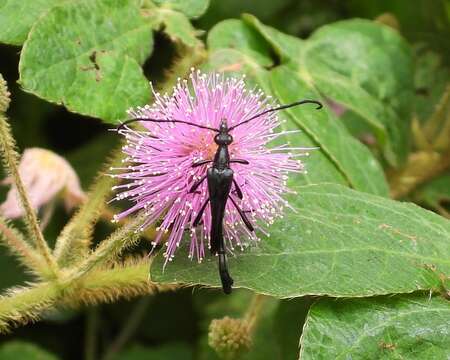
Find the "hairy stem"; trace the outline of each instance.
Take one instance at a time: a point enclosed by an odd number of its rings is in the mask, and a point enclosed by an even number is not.
[[[42,234],[36,214],[32,207],[19,174],[18,167],[18,161],[19,157],[15,149],[15,142],[12,136],[10,127],[6,119],[3,115],[0,115],[0,143],[2,150],[4,164],[14,182],[19,195],[19,199],[25,213],[26,223],[29,235],[34,241],[36,247],[46,262],[52,276],[56,278],[58,274],[58,268],[54,259],[51,254],[49,247]]]
[[[19,288],[10,290],[8,294],[0,297],[0,332],[5,333],[9,332],[12,326],[25,324],[31,321],[37,320],[42,312],[53,305],[60,295],[60,291],[59,287],[51,283],[41,283],[29,288]]]
[[[72,307],[77,307],[83,304],[88,305],[114,301],[120,298],[128,299],[137,296],[175,290],[178,286],[154,283],[149,280],[149,266],[147,258],[139,261],[128,262],[110,269],[97,270],[76,281],[72,281],[63,278],[57,283],[53,281],[34,284],[30,287],[13,289],[5,295],[0,297],[0,332],[4,333],[9,331],[11,326],[25,324],[30,321],[38,320],[43,311],[56,304]]]
[[[67,224],[57,239],[54,254],[58,262],[62,266],[68,266],[87,255],[90,243],[91,243],[94,226],[105,210],[106,199],[116,179],[106,175],[105,172],[109,171],[110,167],[121,161],[123,155],[120,151],[116,151],[108,162],[103,171],[99,175],[88,193],[87,200],[80,208]]]
[[[46,274],[48,277],[48,269],[44,260],[40,254],[26,242],[22,234],[8,223],[8,221],[0,216],[0,236],[4,243],[14,255],[16,255],[21,263],[34,273],[38,275]]]
[[[72,274],[71,279],[74,280],[82,277],[92,270],[92,269],[100,264],[104,264],[115,259],[124,249],[131,246],[136,243],[139,238],[138,227],[143,223],[143,215],[139,216],[129,223],[115,231],[110,237],[100,243],[100,244],[76,269]]]

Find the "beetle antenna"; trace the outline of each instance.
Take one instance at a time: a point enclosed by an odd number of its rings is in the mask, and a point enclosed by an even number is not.
[[[245,124],[255,119],[268,113],[285,109],[301,105],[310,103],[318,105],[316,109],[320,109],[324,106],[319,101],[315,100],[302,100],[289,104],[280,106],[275,108],[271,108],[260,113],[235,125],[231,126],[228,130],[230,131],[241,125]]]
[[[131,123],[141,121],[145,122],[164,123],[180,123],[189,125],[204,129],[211,130],[219,133],[219,129],[217,129],[210,127],[201,125],[186,121],[181,120],[169,119],[164,119],[142,118],[136,118],[134,119],[126,120],[117,127],[117,131],[121,130],[122,129],[127,125]]]

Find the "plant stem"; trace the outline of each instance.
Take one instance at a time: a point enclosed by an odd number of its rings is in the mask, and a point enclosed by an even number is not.
[[[149,266],[147,258],[137,262],[128,262],[123,265],[104,270],[97,270],[76,281],[70,281],[62,279],[58,282],[44,282],[35,284],[31,287],[14,289],[4,296],[0,296],[0,333],[8,332],[12,324],[16,325],[25,324],[33,320],[37,320],[42,312],[56,303],[71,307],[77,307],[82,304],[89,305],[107,302],[111,302],[120,298],[130,298],[146,294],[153,294],[177,289],[176,285],[159,284],[149,281]]]
[[[14,228],[4,219],[0,215],[0,231],[1,237],[6,245],[12,253],[16,255],[21,263],[33,272],[40,276],[47,273],[47,267],[41,255],[26,242],[21,233]],[[46,278],[47,276],[42,277]]]
[[[248,308],[244,317],[244,321],[246,321],[248,325],[249,333],[252,333],[259,318],[260,317],[262,308],[264,303],[266,299],[266,296],[259,294],[254,294],[251,302]]]
[[[139,326],[148,307],[150,303],[150,297],[147,296],[140,299],[129,316],[127,321],[124,326],[122,330],[113,342],[109,347],[107,353],[103,356],[103,360],[112,360],[113,358],[123,347],[134,334]]]
[[[133,245],[139,239],[138,228],[143,222],[143,214],[132,221],[117,230],[105,240],[101,242],[99,246],[77,267],[70,278],[72,281],[82,277],[92,270],[92,269],[100,264],[103,264],[115,259],[114,258],[118,255],[126,248]]]
[[[56,241],[54,255],[57,261],[60,266],[71,266],[75,262],[82,262],[89,252],[89,248],[92,242],[94,227],[100,216],[101,217],[106,206],[107,198],[117,180],[110,176],[104,174],[109,172],[111,167],[118,166],[121,162],[123,155],[121,150],[117,148],[112,154],[103,169],[98,175],[89,190],[86,201],[82,204],[76,213],[65,226]]]
[[[38,284],[31,288],[22,289],[22,288],[10,290],[7,296],[0,296],[0,332],[5,333],[9,332],[12,324],[15,325],[25,324],[38,318],[42,312],[52,306],[60,295],[60,289],[54,284],[46,282]]]
[[[50,270],[50,272],[54,278],[58,278],[58,267],[42,234],[36,214],[32,207],[19,173],[18,168],[18,160],[19,156],[15,150],[15,142],[12,136],[10,127],[6,119],[7,118],[0,114],[0,143],[3,153],[3,157],[4,163],[12,178],[16,187],[20,200],[20,201],[25,213],[27,227],[30,237],[34,239],[35,245],[45,260]]]

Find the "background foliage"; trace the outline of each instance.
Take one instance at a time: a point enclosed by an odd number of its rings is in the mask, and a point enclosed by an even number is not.
[[[31,359],[218,359],[217,353],[208,345],[208,328],[212,320],[228,316],[251,324],[252,344],[242,359],[341,359],[345,358],[442,359],[450,357],[450,308],[449,304],[450,242],[450,43],[450,4],[445,1],[382,1],[286,0],[277,1],[163,0],[36,0],[32,1],[0,0],[0,72],[7,82],[12,101],[7,113],[19,151],[32,147],[48,148],[68,159],[80,177],[84,190],[90,189],[89,199],[72,219],[59,204],[43,234],[51,250],[56,245],[56,280],[36,266],[31,273],[4,246],[0,254],[0,329],[12,331],[0,340],[0,359],[24,358]],[[229,297],[210,287],[218,285],[214,258],[198,264],[187,259],[184,248],[164,273],[160,256],[152,260],[149,283],[148,239],[131,236],[135,219],[118,230],[104,217],[112,179],[95,175],[117,160],[113,153],[120,141],[109,129],[123,119],[129,107],[151,102],[149,78],[158,91],[169,91],[178,76],[186,75],[192,65],[211,70],[246,74],[249,85],[255,84],[285,104],[301,98],[320,98],[329,105],[320,113],[293,108],[281,114],[284,129],[302,129],[287,139],[292,145],[320,147],[307,160],[308,174],[290,178],[290,185],[299,194],[288,199],[298,211],[277,222],[258,248],[249,249],[229,260],[238,289]],[[9,148],[8,130],[2,125],[2,147]],[[20,222],[12,223],[20,231],[28,229]],[[3,239],[9,225],[1,220]],[[203,286],[177,288],[174,283]]]

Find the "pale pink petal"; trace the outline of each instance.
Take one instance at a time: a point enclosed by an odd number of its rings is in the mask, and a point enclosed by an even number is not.
[[[57,196],[61,194],[66,205],[70,209],[77,205],[85,199],[85,195],[80,186],[79,179],[69,163],[65,159],[54,153],[48,150],[37,148],[32,148],[25,150],[20,161],[18,170],[32,206],[36,210],[51,201]],[[24,215],[23,210],[19,203],[17,189],[13,184],[4,203],[0,205],[0,214],[8,218],[16,218]],[[11,179],[7,178],[7,183],[12,184]]]

